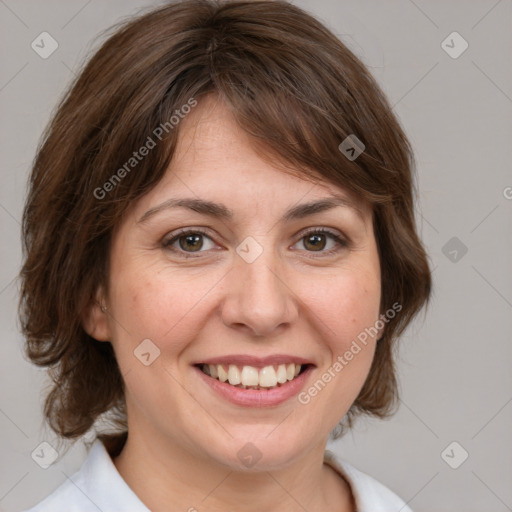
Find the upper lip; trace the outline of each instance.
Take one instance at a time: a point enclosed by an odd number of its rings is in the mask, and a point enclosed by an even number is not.
[[[261,368],[268,366],[283,364],[288,364],[292,363],[304,365],[310,364],[313,365],[311,361],[304,358],[293,355],[279,354],[270,355],[265,357],[261,357],[237,354],[233,354],[205,359],[194,363],[195,365],[200,364],[209,364],[213,365],[220,364],[227,365],[232,364],[240,366],[251,366]]]

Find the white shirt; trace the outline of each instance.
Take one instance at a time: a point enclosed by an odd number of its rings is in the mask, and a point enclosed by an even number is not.
[[[81,468],[52,493],[32,508],[24,512],[150,512],[126,483],[120,475],[104,445],[100,440],[96,440],[92,446],[87,458]],[[355,499],[357,512],[412,512],[410,508],[394,493],[376,480],[347,463],[336,458],[332,452],[326,449],[324,460],[347,480],[350,486]]]

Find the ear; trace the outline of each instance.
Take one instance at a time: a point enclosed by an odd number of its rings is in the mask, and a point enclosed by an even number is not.
[[[380,313],[379,318],[375,324],[375,326],[378,330],[378,332],[375,338],[377,342],[381,340],[385,333],[388,321],[385,313]]]
[[[386,329],[386,325],[383,326],[383,327],[378,330],[378,335],[377,333],[376,340],[377,342],[381,340],[383,337],[385,333]],[[382,316],[378,318],[382,319]]]
[[[403,308],[401,304],[397,300],[393,305],[379,315],[379,320],[375,323],[378,330],[377,341],[380,341],[385,334],[388,329],[388,325],[400,312]]]
[[[82,313],[82,326],[84,329],[90,336],[99,341],[110,341],[111,335],[109,324],[109,313],[103,292],[100,288]]]

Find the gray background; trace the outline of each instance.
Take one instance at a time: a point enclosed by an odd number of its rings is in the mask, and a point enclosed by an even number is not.
[[[354,0],[350,1],[317,0],[294,2],[315,14],[340,36],[370,68],[387,93],[414,146],[418,163],[420,201],[418,207],[420,230],[431,257],[435,290],[429,314],[415,322],[401,342],[399,370],[402,393],[401,409],[392,420],[360,420],[353,432],[328,447],[340,456],[384,483],[404,498],[415,511],[512,511],[512,402],[511,361],[512,257],[512,176],[510,172],[512,123],[511,1]],[[156,2],[137,0],[124,1],[74,0],[70,1],[0,0],[1,46],[0,97],[1,120],[1,187],[0,196],[1,250],[0,287],[1,315],[0,476],[0,509],[17,512],[39,501],[79,468],[87,453],[80,441],[63,458],[44,471],[32,460],[31,453],[44,440],[56,446],[54,434],[42,423],[41,397],[47,382],[44,371],[25,361],[16,316],[17,284],[14,280],[20,265],[20,221],[27,177],[38,139],[56,103],[99,32],[120,19]],[[49,58],[43,59],[31,49],[31,43],[42,31],[50,32],[60,46]],[[440,44],[455,30],[470,44],[467,50],[454,60]],[[441,456],[455,466],[466,450],[470,457],[455,470]],[[460,40],[448,41],[454,52],[461,48]],[[444,451],[454,440],[459,444]]]

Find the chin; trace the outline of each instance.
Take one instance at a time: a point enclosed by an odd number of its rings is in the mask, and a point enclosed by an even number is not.
[[[278,470],[288,466],[293,460],[303,456],[313,447],[310,439],[306,439],[302,433],[297,429],[290,430],[289,426],[267,425],[258,425],[248,426],[237,426],[236,434],[231,437],[227,436],[221,441],[207,443],[205,450],[216,461],[220,464],[227,466],[234,471],[252,472]]]

